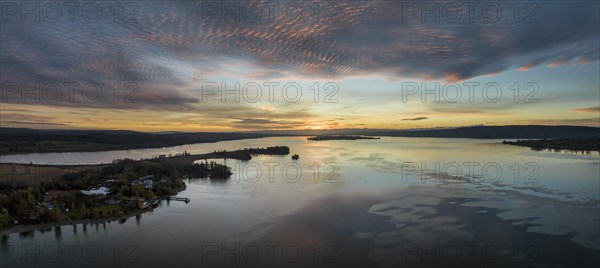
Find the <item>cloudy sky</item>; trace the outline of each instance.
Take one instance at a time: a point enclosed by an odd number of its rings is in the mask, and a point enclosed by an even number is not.
[[[229,131],[273,129],[389,128],[400,129],[444,126],[530,124],[600,126],[600,54],[599,1],[458,2],[398,1],[291,2],[281,1],[260,2],[130,1],[68,2],[47,2],[2,2],[0,33],[1,90],[0,127],[103,129],[126,129],[146,131]]]

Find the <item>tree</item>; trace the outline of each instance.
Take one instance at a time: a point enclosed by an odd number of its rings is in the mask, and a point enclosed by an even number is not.
[[[126,184],[122,186],[121,191],[121,195],[127,196],[131,196],[132,194],[131,188]]]
[[[21,199],[17,208],[17,215],[19,218],[20,219],[27,219],[30,213],[30,209],[28,204],[26,200]]]

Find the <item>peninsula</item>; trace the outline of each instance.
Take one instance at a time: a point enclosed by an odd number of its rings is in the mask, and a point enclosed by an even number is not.
[[[562,138],[558,139],[545,139],[525,140],[507,141],[503,141],[504,144],[508,144],[512,145],[529,147],[535,150],[542,150],[546,149],[561,150],[584,151],[600,151],[600,138]]]
[[[284,145],[262,148],[247,148],[234,151],[218,151],[202,154],[191,154],[186,151],[175,155],[161,155],[148,159],[135,160],[127,159],[118,159],[109,164],[69,166],[61,165],[40,165],[4,163],[0,164],[0,235],[26,229],[30,226],[54,226],[84,221],[96,221],[121,219],[153,209],[164,199],[190,201],[186,198],[172,198],[187,187],[182,179],[195,178],[218,180],[227,180],[232,175],[231,168],[207,159],[234,159],[248,161],[255,155],[289,155],[289,148]]]

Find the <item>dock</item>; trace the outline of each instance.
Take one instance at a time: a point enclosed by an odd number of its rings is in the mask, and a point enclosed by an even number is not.
[[[185,203],[189,203],[191,199],[188,197],[178,197],[172,196],[168,198],[169,200],[180,201],[184,201]]]

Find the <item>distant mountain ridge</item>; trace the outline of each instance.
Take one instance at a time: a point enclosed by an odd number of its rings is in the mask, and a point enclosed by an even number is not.
[[[385,136],[414,137],[435,137],[458,138],[502,139],[516,139],[569,138],[593,138],[600,137],[600,128],[583,126],[558,126],[522,125],[514,125],[510,126],[482,126],[466,127],[451,129],[421,130],[401,131],[383,131],[378,133],[378,135]]]
[[[122,130],[42,130],[18,128],[0,128],[0,153],[7,154],[42,152],[98,151],[166,147],[196,143],[205,143],[231,140],[266,137],[268,135],[256,133],[221,133],[215,132],[193,133],[180,132],[172,133],[150,133]]]
[[[280,131],[259,131],[255,133],[287,135],[325,135],[329,134],[348,135],[394,136],[399,137],[432,137],[455,138],[505,139],[520,139],[565,138],[591,138],[600,137],[600,128],[583,126],[555,126],[533,125],[509,125],[507,126],[473,126],[450,128],[420,129],[399,130],[385,129],[347,129],[325,130],[302,130]]]
[[[600,128],[580,126],[561,126],[515,125],[513,126],[476,126],[452,128],[397,130],[371,129],[305,130],[279,131],[227,132],[170,132],[152,133],[122,130],[43,130],[20,128],[0,128],[0,153],[6,154],[42,152],[97,151],[165,147],[196,143],[201,143],[275,136],[301,136],[331,134],[377,136],[413,137],[467,138],[490,139],[541,139],[564,138],[600,138]]]
[[[416,137],[447,137],[480,138],[549,138],[572,137],[599,137],[600,133],[600,128],[596,127],[580,126],[519,125],[491,126],[477,125],[477,126],[413,129],[397,130],[399,129],[346,129],[314,130],[310,129],[302,130],[274,130],[252,131],[226,132],[186,132],[174,131],[152,132],[143,132],[127,130],[64,130],[17,128],[0,128],[0,141],[11,135],[48,135],[53,136],[72,135],[91,136],[95,135],[154,136],[167,136],[172,135],[180,137],[191,137],[200,135],[209,136],[213,136],[222,135],[226,136],[238,134],[240,135],[261,136],[295,136],[329,134],[344,134],[393,136]]]

